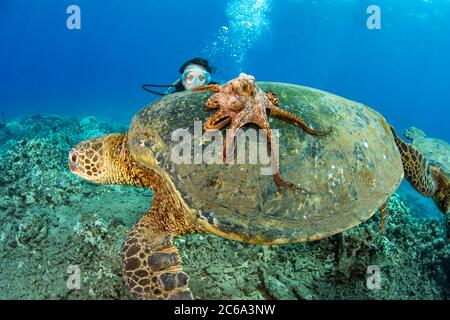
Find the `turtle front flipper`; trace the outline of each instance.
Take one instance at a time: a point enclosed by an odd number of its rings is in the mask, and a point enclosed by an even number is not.
[[[438,168],[430,164],[428,160],[416,149],[412,145],[405,142],[400,139],[391,125],[391,130],[393,134],[395,142],[401,155],[404,172],[405,177],[415,190],[427,197],[432,197],[435,203],[442,213],[447,213],[450,209],[450,179]]]
[[[146,214],[134,227],[129,233],[125,241],[122,251],[122,260],[124,276],[126,284],[133,298],[138,299],[153,300],[157,299],[172,300],[192,300],[193,296],[188,286],[188,275],[181,270],[181,259],[177,250],[173,245],[172,241],[174,236],[171,232],[158,230],[152,220],[151,216]]]

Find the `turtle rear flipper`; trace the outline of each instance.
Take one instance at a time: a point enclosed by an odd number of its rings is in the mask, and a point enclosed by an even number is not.
[[[432,197],[439,210],[445,214],[450,210],[450,180],[440,169],[430,164],[430,162],[413,146],[401,140],[396,133],[393,127],[391,125],[391,130],[393,134],[395,142],[401,155],[404,172],[405,177],[415,190],[427,197]]]
[[[181,270],[181,259],[177,250],[173,245],[172,241],[174,234],[166,231],[161,231],[156,228],[151,215],[147,213],[134,227],[129,233],[125,241],[122,251],[122,260],[124,276],[126,284],[133,298],[143,300],[153,300],[157,299],[172,300],[192,300],[193,296],[188,286],[188,275]]]

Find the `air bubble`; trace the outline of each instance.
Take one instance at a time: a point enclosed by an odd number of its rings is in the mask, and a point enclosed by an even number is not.
[[[270,22],[269,18],[272,8],[272,0],[231,0],[228,4],[226,10],[226,14],[228,18],[228,23],[220,27],[216,35],[214,40],[209,43],[202,52],[202,55],[209,58],[214,65],[228,66],[225,71],[223,67],[218,69],[218,76],[226,79],[231,78],[243,71],[248,50],[270,29]]]

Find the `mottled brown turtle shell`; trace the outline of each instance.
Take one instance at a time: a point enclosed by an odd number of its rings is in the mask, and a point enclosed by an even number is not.
[[[272,130],[279,129],[280,135],[279,158],[282,177],[304,188],[309,192],[278,191],[272,176],[261,175],[260,169],[267,166],[251,164],[174,164],[171,158],[171,151],[180,141],[173,141],[172,134],[176,129],[187,129],[194,137],[194,121],[206,122],[214,112],[205,108],[205,102],[211,94],[185,92],[169,95],[145,107],[134,117],[129,132],[129,148],[134,159],[145,167],[155,169],[174,184],[183,200],[192,208],[193,219],[206,231],[229,238],[252,243],[287,243],[319,239],[338,233],[355,226],[371,217],[388,199],[397,188],[403,178],[403,170],[400,155],[387,122],[379,113],[366,106],[329,93],[301,86],[281,83],[256,83],[263,90],[271,90],[279,97],[280,107],[302,118],[316,129],[333,128],[332,134],[322,137],[311,136],[298,128],[278,119],[270,118]],[[205,148],[209,143],[200,139],[192,142],[193,153],[196,145]]]

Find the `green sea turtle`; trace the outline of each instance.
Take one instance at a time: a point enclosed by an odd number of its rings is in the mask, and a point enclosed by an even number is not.
[[[430,162],[436,166],[440,167],[446,175],[450,175],[450,145],[443,140],[435,138],[428,137],[422,130],[412,127],[403,131],[403,135],[411,142],[415,148],[427,158]]]
[[[379,113],[363,105],[319,90],[282,83],[256,83],[251,76],[242,75],[222,86],[212,86],[197,88],[198,93],[186,92],[169,95],[141,110],[133,119],[128,133],[107,135],[82,142],[69,152],[69,168],[75,174],[94,183],[138,186],[151,188],[154,193],[153,203],[149,211],[130,231],[124,243],[122,257],[125,281],[133,297],[140,299],[193,299],[187,276],[182,270],[180,257],[172,242],[173,238],[187,233],[208,232],[230,239],[257,244],[283,244],[325,238],[353,227],[365,221],[386,203],[405,175],[419,192],[433,197],[443,212],[449,209],[449,179],[436,167],[432,166],[411,146],[400,140],[393,130]],[[238,159],[239,150],[247,152],[243,162],[227,162],[234,159],[236,147]],[[259,132],[257,148],[252,150],[251,136]],[[258,151],[258,161],[252,164],[249,157]],[[269,162],[261,161],[270,150]],[[225,142],[220,140],[227,127]]]
[[[412,127],[403,131],[403,135],[410,141],[411,141],[415,148],[427,158],[434,167],[439,167],[446,176],[450,176],[450,145],[443,140],[435,138],[429,137],[421,130],[414,127]],[[450,214],[447,214],[446,224],[447,232],[447,236],[450,244]],[[436,205],[440,206],[440,203],[436,201]],[[445,207],[440,210],[445,212]]]

